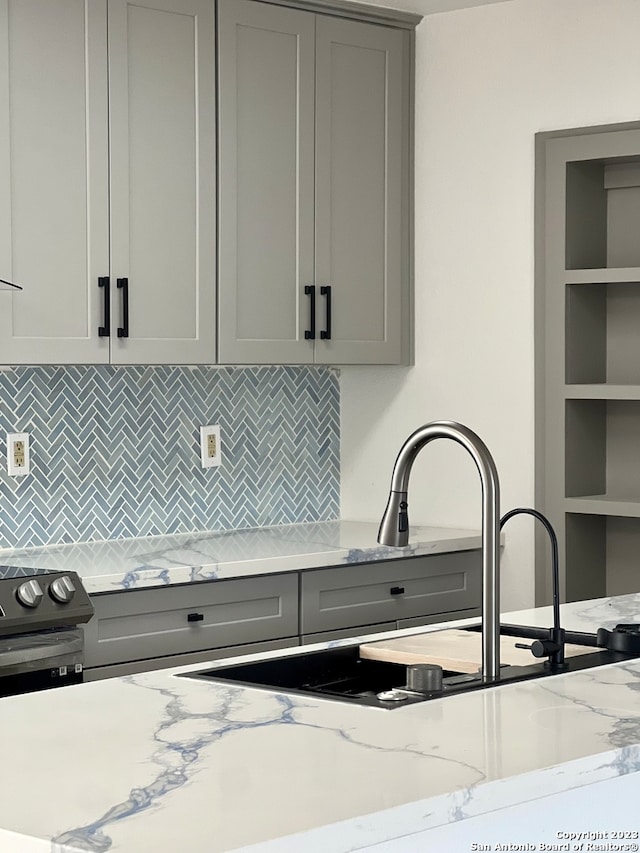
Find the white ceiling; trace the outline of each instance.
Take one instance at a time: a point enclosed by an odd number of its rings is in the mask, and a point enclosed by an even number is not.
[[[473,7],[487,5],[502,2],[510,2],[510,0],[364,0],[373,4],[413,12],[424,15],[442,12],[446,12]]]

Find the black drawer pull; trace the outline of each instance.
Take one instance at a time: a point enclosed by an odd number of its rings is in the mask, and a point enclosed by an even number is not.
[[[117,288],[122,291],[122,326],[117,328],[117,336],[120,338],[125,338],[129,336],[129,285],[128,278],[117,278]]]
[[[204,621],[204,616],[202,613],[192,612],[187,615],[187,621],[192,623],[195,622],[200,622]]]
[[[331,340],[331,314],[332,310],[331,295],[331,285],[326,286],[321,286],[320,291],[321,295],[326,297],[326,312],[325,329],[320,332],[321,339],[326,340]]]
[[[390,588],[390,594],[393,595],[401,595],[405,593],[405,587],[395,586]]]
[[[103,317],[104,325],[98,327],[98,333],[99,337],[106,337],[110,336],[110,277],[98,277],[98,285],[100,289],[103,289]]]
[[[316,302],[315,291],[316,289],[314,285],[306,285],[303,292],[310,297],[310,329],[305,330],[304,336],[306,340],[312,340],[316,338]]]

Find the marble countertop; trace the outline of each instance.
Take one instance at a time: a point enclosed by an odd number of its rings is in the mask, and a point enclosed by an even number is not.
[[[412,834],[594,783],[617,779],[640,770],[640,660],[448,697],[390,711],[313,698],[204,682],[179,676],[203,666],[161,671],[0,700],[3,778],[0,800],[0,849],[11,851],[120,851],[134,853],[252,851],[256,853],[336,853],[362,849],[391,850],[402,836],[405,849],[429,849],[409,846]],[[640,620],[640,594],[563,605],[563,622],[568,629],[589,631]],[[503,621],[549,626],[550,608],[502,615]],[[433,627],[395,632],[398,637],[437,629]],[[299,655],[300,648],[269,655]]]
[[[89,594],[210,580],[250,576],[475,549],[481,545],[480,532],[471,530],[413,526],[408,546],[401,548],[383,547],[376,542],[378,523],[343,520],[232,531],[188,534],[68,545],[19,550],[0,550],[0,577],[9,576],[17,569],[75,571],[82,579]]]

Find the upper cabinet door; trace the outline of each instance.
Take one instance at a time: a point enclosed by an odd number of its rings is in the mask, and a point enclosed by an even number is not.
[[[98,337],[98,327],[103,324],[103,300],[97,278],[109,275],[108,231],[107,88],[106,2],[99,0],[0,0],[0,277],[24,286],[19,293],[0,292],[0,364],[106,362],[109,358],[109,339]]]
[[[408,31],[243,0],[219,4],[219,151],[219,360],[223,363],[407,363],[409,355],[410,233],[409,191],[410,143],[409,132],[411,35]]]
[[[331,287],[330,335],[316,341],[316,363],[401,363],[403,359],[402,323],[407,307],[407,253],[403,193],[404,169],[408,131],[405,100],[409,85],[403,82],[403,41],[409,34],[395,29],[318,15],[316,27],[316,285]],[[324,331],[327,305],[319,304],[319,328]]]
[[[219,3],[219,187],[220,209],[219,238],[219,360],[223,363],[304,363],[313,361],[313,341],[304,337],[311,329],[312,296],[305,294],[305,286],[314,284],[314,61],[315,15],[296,10],[242,0]]]
[[[110,119],[112,363],[213,363],[215,359],[215,46],[212,0],[109,0],[109,91]]]

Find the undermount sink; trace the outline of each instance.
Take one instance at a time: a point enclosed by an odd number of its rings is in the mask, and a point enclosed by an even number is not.
[[[573,645],[584,646],[585,652],[567,658],[565,666],[560,669],[550,668],[546,662],[538,661],[532,656],[530,665],[501,665],[499,681],[483,682],[480,671],[473,673],[442,669],[442,688],[425,692],[406,689],[408,665],[361,657],[360,643],[335,648],[218,667],[187,673],[181,677],[307,696],[387,709],[392,709],[470,691],[585,669],[639,657],[640,649],[629,653],[600,647],[601,634],[574,633],[566,638]],[[541,629],[505,625],[501,627],[501,635],[537,640],[544,633]],[[480,626],[470,626],[464,630],[477,632]],[[439,632],[430,632],[431,637]]]

